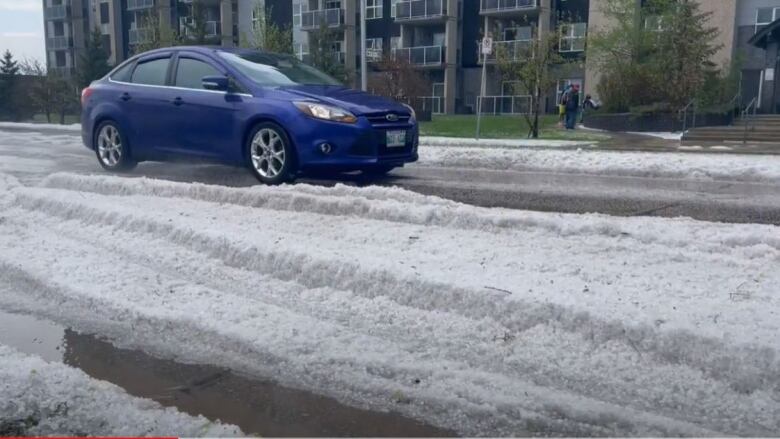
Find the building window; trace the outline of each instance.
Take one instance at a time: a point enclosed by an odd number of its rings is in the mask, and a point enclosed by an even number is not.
[[[300,60],[305,61],[305,59],[309,54],[309,48],[307,44],[303,43],[296,43],[294,46],[295,56]]]
[[[381,19],[383,16],[383,0],[366,0],[366,20],[375,19]]]
[[[658,15],[650,15],[645,18],[645,29],[652,32],[657,32],[659,33],[664,31],[665,27],[663,17]]]
[[[293,3],[293,26],[300,27],[302,18],[302,13],[307,11],[307,6],[303,3]]]
[[[585,50],[586,35],[587,27],[587,23],[569,23],[561,25],[561,34],[559,50],[561,52],[581,52]]]
[[[390,15],[392,18],[396,18],[396,4],[397,4],[399,0],[391,0],[390,3],[391,8]]]
[[[109,4],[104,2],[100,3],[99,7],[100,11],[100,22],[101,24],[105,24],[110,22],[109,11]]]
[[[770,7],[768,8],[758,8],[756,13],[755,30],[756,34],[767,25],[780,18],[780,7],[776,7],[774,8]]]
[[[402,41],[400,36],[392,36],[390,42],[391,50],[398,49],[402,48]]]
[[[325,9],[341,9],[341,1],[339,0],[327,0],[325,3]]]
[[[368,61],[380,61],[382,57],[383,53],[383,38],[370,38],[366,40],[366,53]]]

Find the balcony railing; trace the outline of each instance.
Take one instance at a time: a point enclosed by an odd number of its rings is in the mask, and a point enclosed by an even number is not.
[[[73,45],[73,41],[71,37],[67,36],[57,36],[48,38],[47,43],[47,49],[52,50],[61,50],[71,48]]]
[[[421,109],[424,111],[431,111],[432,114],[443,114],[445,106],[444,103],[444,97],[438,96],[427,96],[425,97],[420,97],[419,99],[421,103]]]
[[[301,30],[312,30],[320,28],[320,26],[325,25],[326,27],[335,28],[339,27],[343,24],[342,15],[343,17],[342,9],[336,8],[317,10],[303,12],[301,16]]]
[[[480,9],[480,13],[488,13],[507,12],[518,11],[537,8],[538,4],[538,0],[481,0]]]
[[[129,29],[128,34],[128,44],[138,44],[147,41],[151,40],[153,36],[153,30],[148,28],[137,28],[133,29]]]
[[[154,0],[127,0],[127,10],[130,11],[150,8],[154,6]]]
[[[445,0],[409,0],[405,1],[400,1],[395,5],[396,11],[396,15],[395,19],[398,21],[411,20],[422,20],[442,17],[446,15],[446,9],[444,5]]]
[[[397,59],[405,60],[413,65],[422,66],[434,66],[441,65],[444,60],[444,46],[424,46],[420,47],[398,48],[392,50],[393,56]]]
[[[70,8],[69,4],[66,3],[64,4],[52,6],[45,8],[45,12],[44,15],[47,20],[59,20],[67,18],[69,13]]]
[[[478,97],[481,104],[481,108],[477,108],[483,114],[495,115],[506,114],[526,114],[530,113],[531,96],[484,96]]]
[[[533,40],[529,39],[525,39],[523,40],[499,41],[494,41],[492,53],[486,57],[488,62],[496,61],[498,52],[502,52],[509,59],[514,61],[523,59],[527,57],[530,49],[531,49]],[[482,61],[483,57],[481,50],[481,41],[477,41],[478,60]]]
[[[214,37],[220,34],[221,24],[219,21],[210,21],[205,21],[205,37]],[[192,36],[193,32],[191,28],[195,25],[193,21],[189,20],[185,17],[180,18],[180,25],[182,33],[185,37]]]

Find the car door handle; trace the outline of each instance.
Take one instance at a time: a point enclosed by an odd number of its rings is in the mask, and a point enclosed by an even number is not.
[[[181,106],[184,102],[182,98],[180,97],[176,97],[172,102],[173,104],[177,106]]]
[[[125,101],[129,101],[131,99],[131,95],[130,94],[125,92],[120,97],[121,100]]]

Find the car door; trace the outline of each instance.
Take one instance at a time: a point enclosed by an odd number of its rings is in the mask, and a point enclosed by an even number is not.
[[[175,146],[169,128],[172,121],[170,114],[175,91],[168,86],[171,66],[171,54],[157,54],[139,60],[136,64],[130,78],[130,83],[124,86],[120,96],[121,104],[126,111],[129,127],[131,131],[132,147],[137,154],[151,157],[162,151],[170,150]]]
[[[206,57],[195,53],[181,52],[174,63],[173,83],[176,90],[176,106],[171,113],[175,115],[175,135],[178,148],[183,152],[208,158],[225,159],[231,156],[231,150],[240,147],[241,140],[235,116],[242,100],[240,96],[220,91],[207,90],[203,88],[202,79],[206,76],[225,76],[226,72],[222,67]]]

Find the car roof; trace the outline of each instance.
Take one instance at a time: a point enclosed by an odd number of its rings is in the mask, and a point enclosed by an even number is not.
[[[189,51],[197,53],[209,54],[217,52],[223,52],[241,54],[255,54],[272,53],[270,52],[255,49],[230,47],[220,46],[206,45],[204,46],[174,46],[156,49],[138,54],[136,54],[141,56],[150,55],[157,53],[164,53],[182,51]]]

